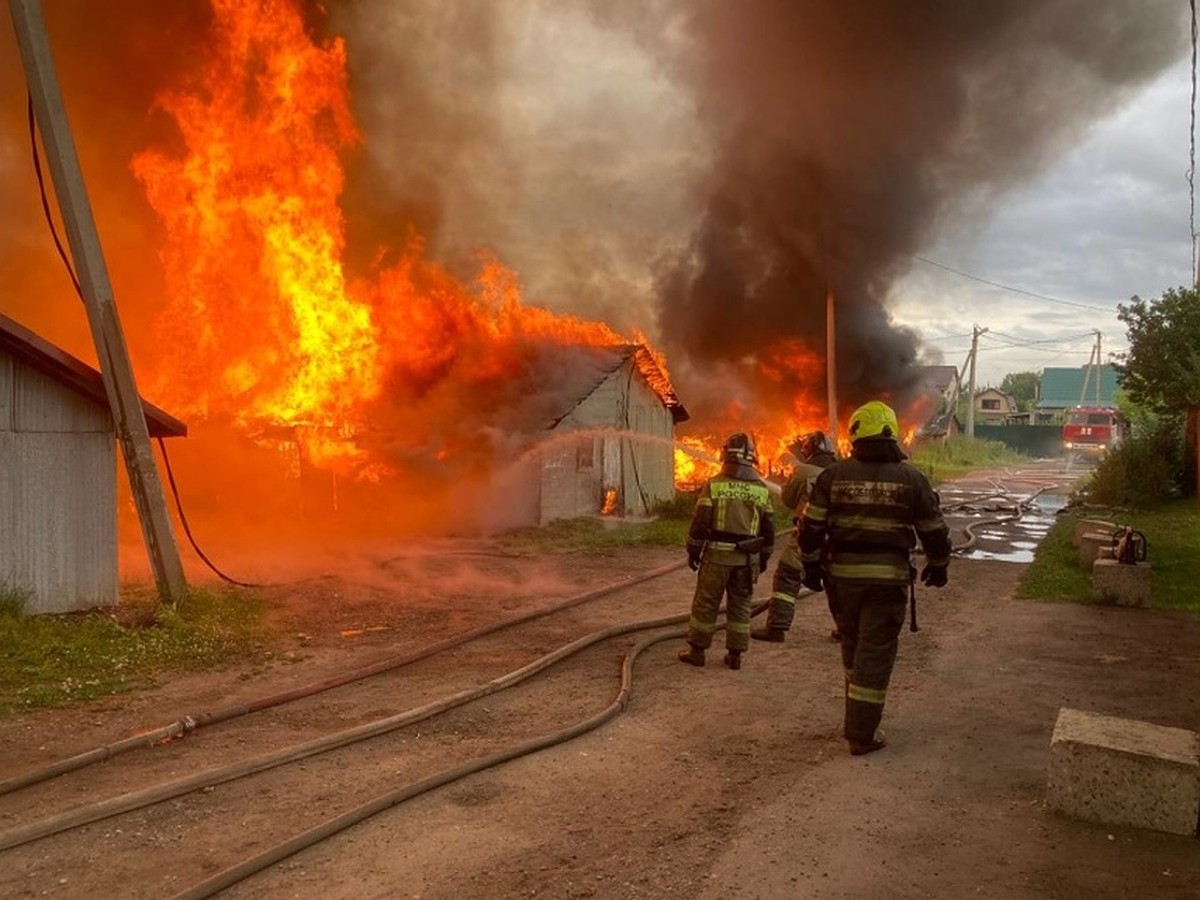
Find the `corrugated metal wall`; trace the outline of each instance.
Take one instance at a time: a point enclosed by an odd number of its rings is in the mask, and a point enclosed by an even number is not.
[[[117,602],[116,491],[115,439],[110,413],[37,371],[0,352],[0,588],[32,591],[34,598],[26,610],[32,613],[64,612]]]

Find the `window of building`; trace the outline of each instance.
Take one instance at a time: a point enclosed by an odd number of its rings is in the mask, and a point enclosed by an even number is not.
[[[981,399],[981,409],[986,410],[999,411],[1001,407],[999,399]]]

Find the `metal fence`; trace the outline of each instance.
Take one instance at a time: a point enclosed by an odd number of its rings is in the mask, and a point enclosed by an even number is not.
[[[977,439],[998,441],[1015,450],[1020,451],[1034,458],[1058,457],[1063,456],[1062,425],[991,425],[975,424],[975,435]]]

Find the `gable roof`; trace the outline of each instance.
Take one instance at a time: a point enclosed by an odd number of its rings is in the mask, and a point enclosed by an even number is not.
[[[1100,381],[1099,402],[1096,390],[1097,379],[1095,367],[1049,367],[1042,370],[1036,409],[1064,409],[1082,405],[1116,407],[1115,393],[1119,387],[1119,375],[1111,363],[1099,367]],[[1085,372],[1088,368],[1086,393],[1081,397],[1084,386]]]
[[[107,409],[109,403],[100,372],[37,335],[6,316],[0,313],[0,349],[7,352],[19,360],[86,398]],[[181,437],[187,434],[187,425],[140,396],[149,432],[152,437]]]
[[[687,421],[690,417],[675,393],[666,375],[644,345],[616,345],[604,347],[583,346],[568,348],[575,360],[583,364],[575,368],[576,378],[573,396],[569,405],[551,421],[549,428],[554,428],[593,393],[610,375],[632,359],[636,369],[669,411],[675,424]]]

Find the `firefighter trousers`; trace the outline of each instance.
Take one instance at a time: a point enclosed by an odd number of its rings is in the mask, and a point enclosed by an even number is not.
[[[754,574],[749,565],[727,565],[704,558],[699,568],[688,628],[687,643],[700,648],[711,647],[719,608],[723,599],[727,594],[725,647],[734,650],[748,650]]]
[[[768,610],[767,627],[787,631],[793,623],[798,595],[802,587],[802,563],[797,541],[794,536],[790,536],[784,546],[773,576],[771,597]]]
[[[837,580],[832,585],[831,597],[842,638],[841,647],[846,678],[844,736],[853,743],[870,744],[882,719],[887,690],[897,654],[899,635],[905,620],[908,584],[866,584]]]
[[[793,623],[796,605],[800,592],[803,588],[803,566],[797,541],[794,537],[786,543],[773,576],[771,597],[768,609],[767,627],[785,631],[789,630]],[[836,625],[837,617],[833,592],[826,590],[826,598],[830,613]]]

